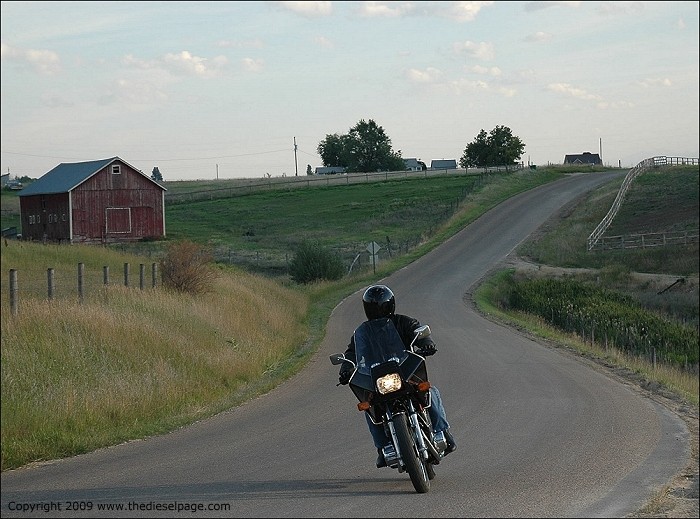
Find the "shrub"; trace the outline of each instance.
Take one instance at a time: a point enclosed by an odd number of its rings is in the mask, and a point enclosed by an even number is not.
[[[183,293],[198,294],[210,291],[217,274],[212,265],[212,255],[198,244],[187,240],[173,242],[168,246],[165,254],[160,263],[163,285],[167,287]]]
[[[309,283],[318,280],[337,280],[341,278],[344,272],[344,267],[340,256],[317,242],[304,241],[298,247],[294,257],[290,263],[289,268],[289,272],[292,280],[298,283]]]

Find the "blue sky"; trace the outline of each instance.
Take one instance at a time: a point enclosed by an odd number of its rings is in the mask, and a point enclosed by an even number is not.
[[[657,155],[699,157],[699,2],[52,2],[1,2],[1,173],[38,178],[58,164],[119,156],[148,175],[157,166],[166,180],[306,175],[307,165],[322,166],[316,147],[329,134],[344,134],[360,120],[375,120],[404,158],[458,159],[480,131],[506,125],[526,144],[523,162],[535,164],[562,163],[565,155],[586,152],[601,153],[604,163],[629,169],[645,158]]]

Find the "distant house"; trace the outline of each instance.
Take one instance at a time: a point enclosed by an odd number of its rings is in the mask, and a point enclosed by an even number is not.
[[[318,175],[337,174],[341,174],[346,172],[346,167],[315,167],[315,174]]]
[[[426,164],[423,162],[415,158],[405,158],[404,162],[406,166],[405,171],[423,171],[427,169]]]
[[[23,239],[55,241],[73,243],[108,243],[160,238],[165,236],[164,194],[166,189],[119,157],[75,163],[61,163],[25,188],[20,194],[20,219]]]
[[[457,169],[457,163],[455,159],[440,159],[438,160],[432,160],[431,163],[430,169],[435,170],[444,170]]]
[[[0,183],[0,187],[4,188],[8,182],[10,177],[9,173],[7,173],[1,175]]]
[[[564,165],[601,165],[602,161],[598,153],[594,154],[589,152],[585,152],[581,154],[574,154],[566,155],[564,161]]]

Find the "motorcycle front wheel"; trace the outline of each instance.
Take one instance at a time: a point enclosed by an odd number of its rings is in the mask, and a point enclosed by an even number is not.
[[[398,445],[405,468],[409,475],[416,492],[421,493],[427,493],[430,488],[430,479],[425,465],[426,463],[419,455],[413,436],[407,422],[407,418],[405,414],[398,414],[394,416],[394,426],[397,438]]]

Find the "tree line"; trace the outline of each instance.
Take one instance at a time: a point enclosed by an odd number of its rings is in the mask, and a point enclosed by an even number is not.
[[[325,167],[341,167],[347,172],[403,171],[406,167],[400,150],[394,152],[391,140],[383,128],[371,119],[367,121],[362,119],[345,134],[328,134],[318,145],[317,150]],[[520,138],[514,135],[509,127],[497,125],[488,134],[483,128],[471,143],[467,144],[459,161],[461,168],[477,167],[508,166],[518,164],[523,154],[525,145]],[[307,166],[307,174],[312,174],[310,166]]]

